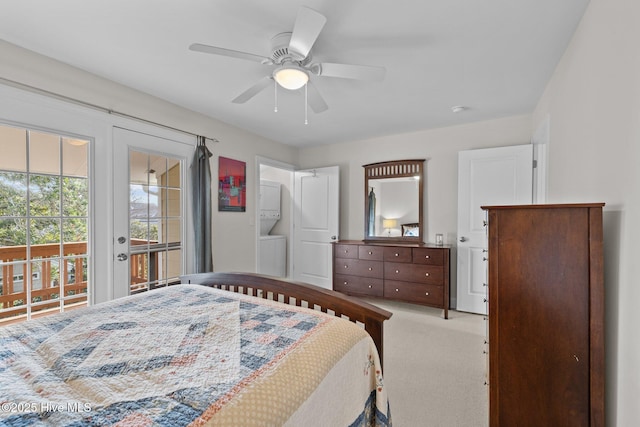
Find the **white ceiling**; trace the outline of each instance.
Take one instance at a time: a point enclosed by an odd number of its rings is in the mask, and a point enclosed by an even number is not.
[[[584,12],[589,0],[392,0],[188,0],[23,0],[4,3],[0,15],[0,39],[4,40],[285,144],[304,146],[343,142],[528,113],[532,111]],[[230,101],[271,71],[273,67],[245,60],[189,51],[191,43],[202,43],[269,57],[272,36],[292,29],[300,5],[310,7],[326,16],[327,21],[311,53],[317,61],[383,66],[388,70],[382,83],[312,76],[312,80],[330,108],[318,115],[309,110],[309,124],[304,124],[304,92],[278,91],[278,112],[274,113],[274,89],[268,88],[244,104],[235,104]],[[469,109],[453,114],[451,107],[461,105]]]

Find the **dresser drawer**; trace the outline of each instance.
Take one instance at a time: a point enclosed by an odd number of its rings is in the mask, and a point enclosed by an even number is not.
[[[414,264],[396,263],[386,262],[384,269],[384,278],[387,280],[395,280],[422,283],[436,285],[443,285],[444,274],[443,273],[443,266],[435,266],[423,264]]]
[[[358,258],[358,245],[336,244],[335,247],[335,258],[351,258],[355,259]]]
[[[412,248],[402,247],[384,247],[384,260],[387,261],[410,263],[412,262]]]
[[[380,278],[383,276],[383,263],[379,261],[373,261],[343,258],[345,259],[335,259],[335,274]]]
[[[334,290],[350,294],[356,294],[383,297],[383,280],[381,279],[369,278],[336,274],[336,278],[334,284]]]
[[[387,298],[396,299],[408,302],[419,303],[441,307],[443,307],[444,302],[443,297],[443,286],[438,286],[415,283],[389,280],[385,280],[384,285],[384,297]]]
[[[413,263],[418,264],[439,265],[443,265],[444,261],[444,251],[440,249],[422,248],[413,248]]]
[[[358,259],[369,260],[382,261],[383,257],[384,247],[364,245],[358,247]]]

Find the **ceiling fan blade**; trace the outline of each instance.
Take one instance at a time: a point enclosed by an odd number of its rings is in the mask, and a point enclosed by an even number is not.
[[[196,43],[189,45],[189,49],[193,51],[206,53],[249,60],[261,63],[270,63],[271,59],[261,56],[239,51],[222,48],[213,46]]]
[[[315,113],[320,113],[327,110],[328,106],[319,92],[315,86],[309,80],[307,83],[307,103]]]
[[[253,97],[270,85],[273,84],[273,79],[269,76],[265,76],[255,84],[248,89],[232,100],[233,103],[241,104],[246,102]]]
[[[354,79],[372,81],[383,81],[387,70],[383,67],[374,66],[354,65],[334,63],[321,63],[318,75],[323,76]]]
[[[314,10],[306,7],[300,7],[293,29],[289,45],[289,50],[301,55],[303,59],[307,57],[310,51],[326,22],[326,17]]]

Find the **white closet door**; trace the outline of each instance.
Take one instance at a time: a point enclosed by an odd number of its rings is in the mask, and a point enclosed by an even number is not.
[[[459,152],[458,173],[458,220],[457,269],[457,297],[456,310],[482,314],[487,314],[486,299],[487,264],[486,260],[488,244],[485,224],[486,214],[480,207],[484,205],[512,205],[532,203],[532,191],[533,145],[525,145],[464,151]]]
[[[332,289],[332,242],[338,239],[339,223],[339,166],[333,166],[295,172],[294,201],[295,205],[294,222],[294,280],[302,281],[320,286],[328,289]]]

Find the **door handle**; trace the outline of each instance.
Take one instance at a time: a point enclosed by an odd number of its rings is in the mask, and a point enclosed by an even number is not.
[[[462,242],[464,242],[468,240],[466,237],[462,236],[463,237],[460,237],[459,241]]]
[[[331,236],[331,240],[335,240],[333,241],[337,240],[337,236],[336,235],[332,235],[334,236]]]
[[[119,253],[117,256],[117,260],[120,261],[124,261],[128,259],[128,255],[125,253]]]

